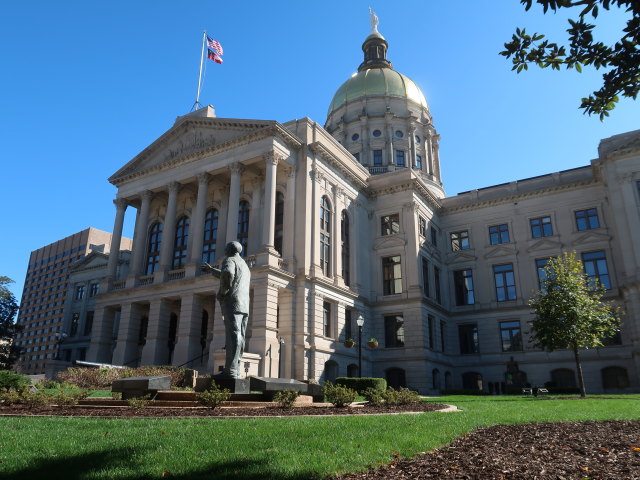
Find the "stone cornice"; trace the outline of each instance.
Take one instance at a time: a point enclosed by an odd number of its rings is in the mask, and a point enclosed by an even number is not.
[[[524,192],[483,200],[478,200],[458,205],[450,206],[443,206],[439,213],[442,215],[448,215],[479,208],[504,204],[523,199],[539,196],[543,194],[554,193],[582,188],[588,186],[593,186],[601,184],[600,180],[594,179],[587,180],[569,183],[560,185],[556,185]]]
[[[396,184],[394,184],[374,189],[370,189],[370,196],[373,198],[383,195],[391,194],[399,192],[412,190],[420,195],[425,202],[435,209],[438,210],[442,208],[440,201],[427,189],[421,181],[416,178],[413,178],[408,181]]]
[[[302,141],[282,127],[279,123],[272,121],[245,121],[214,119],[188,119],[166,132],[143,151],[108,179],[110,183],[117,186],[136,178],[167,169],[192,163],[201,159],[205,156],[220,154],[269,136],[276,136],[295,149],[302,145]],[[205,145],[200,149],[180,155],[152,166],[135,171],[135,167],[158,151],[168,146],[172,140],[179,138],[182,134],[186,133],[191,126],[201,126],[208,127],[212,130],[244,130],[248,128],[255,128],[256,130],[245,135],[219,144]]]
[[[334,167],[342,173],[354,184],[359,188],[366,190],[368,187],[366,180],[358,176],[320,142],[314,142],[309,145],[310,148],[315,154],[320,155],[330,163]]]

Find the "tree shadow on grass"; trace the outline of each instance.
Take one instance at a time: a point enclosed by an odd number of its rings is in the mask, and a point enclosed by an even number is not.
[[[215,479],[260,480],[271,479],[294,480],[305,480],[321,477],[315,472],[307,471],[287,475],[282,472],[270,470],[262,462],[254,460],[241,460],[226,462],[210,462],[207,467],[181,474],[164,471],[159,466],[157,472],[142,474],[131,474],[136,468],[136,456],[144,455],[144,449],[124,449],[102,450],[65,457],[41,459],[34,462],[29,466],[21,470],[10,472],[3,472],[0,464],[0,480],[34,480],[38,479],[53,480],[59,479],[72,480],[84,480],[90,475],[100,478],[100,471],[106,477],[122,480],[134,480],[163,478],[177,480],[208,480]],[[113,471],[121,469],[120,475]]]

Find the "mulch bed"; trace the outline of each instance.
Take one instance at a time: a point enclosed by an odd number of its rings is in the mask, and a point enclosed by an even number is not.
[[[417,479],[444,479],[469,480],[474,479],[535,480],[585,480],[606,479],[627,480],[640,479],[640,421],[589,421],[585,422],[547,423],[524,425],[496,426],[479,430],[458,439],[448,446],[410,459],[397,459],[388,465],[359,474],[349,474],[335,477],[342,480]]]
[[[447,406],[438,404],[422,402],[408,405],[387,407],[359,406],[340,408],[322,406],[322,407],[303,406],[288,409],[275,406],[270,406],[258,408],[254,407],[212,408],[191,408],[153,407],[149,406],[141,409],[135,409],[128,407],[107,408],[74,406],[72,407],[52,406],[28,408],[19,405],[9,406],[0,406],[0,415],[44,415],[67,416],[110,417],[116,418],[193,417],[259,417],[282,416],[321,415],[332,416],[341,415],[386,414],[414,412],[427,412],[439,410]]]

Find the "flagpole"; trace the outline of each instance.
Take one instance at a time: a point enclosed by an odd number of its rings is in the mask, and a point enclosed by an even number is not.
[[[206,35],[206,29],[203,32],[202,42],[201,57],[199,73],[196,99],[192,110],[201,106],[199,100],[200,93],[201,89],[201,83],[203,66],[204,58],[204,51]]]

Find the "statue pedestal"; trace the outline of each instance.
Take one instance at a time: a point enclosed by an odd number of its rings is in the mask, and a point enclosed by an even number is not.
[[[229,389],[232,394],[250,394],[250,380],[247,378],[235,378],[223,376],[213,376],[212,379],[218,387],[222,388]]]

